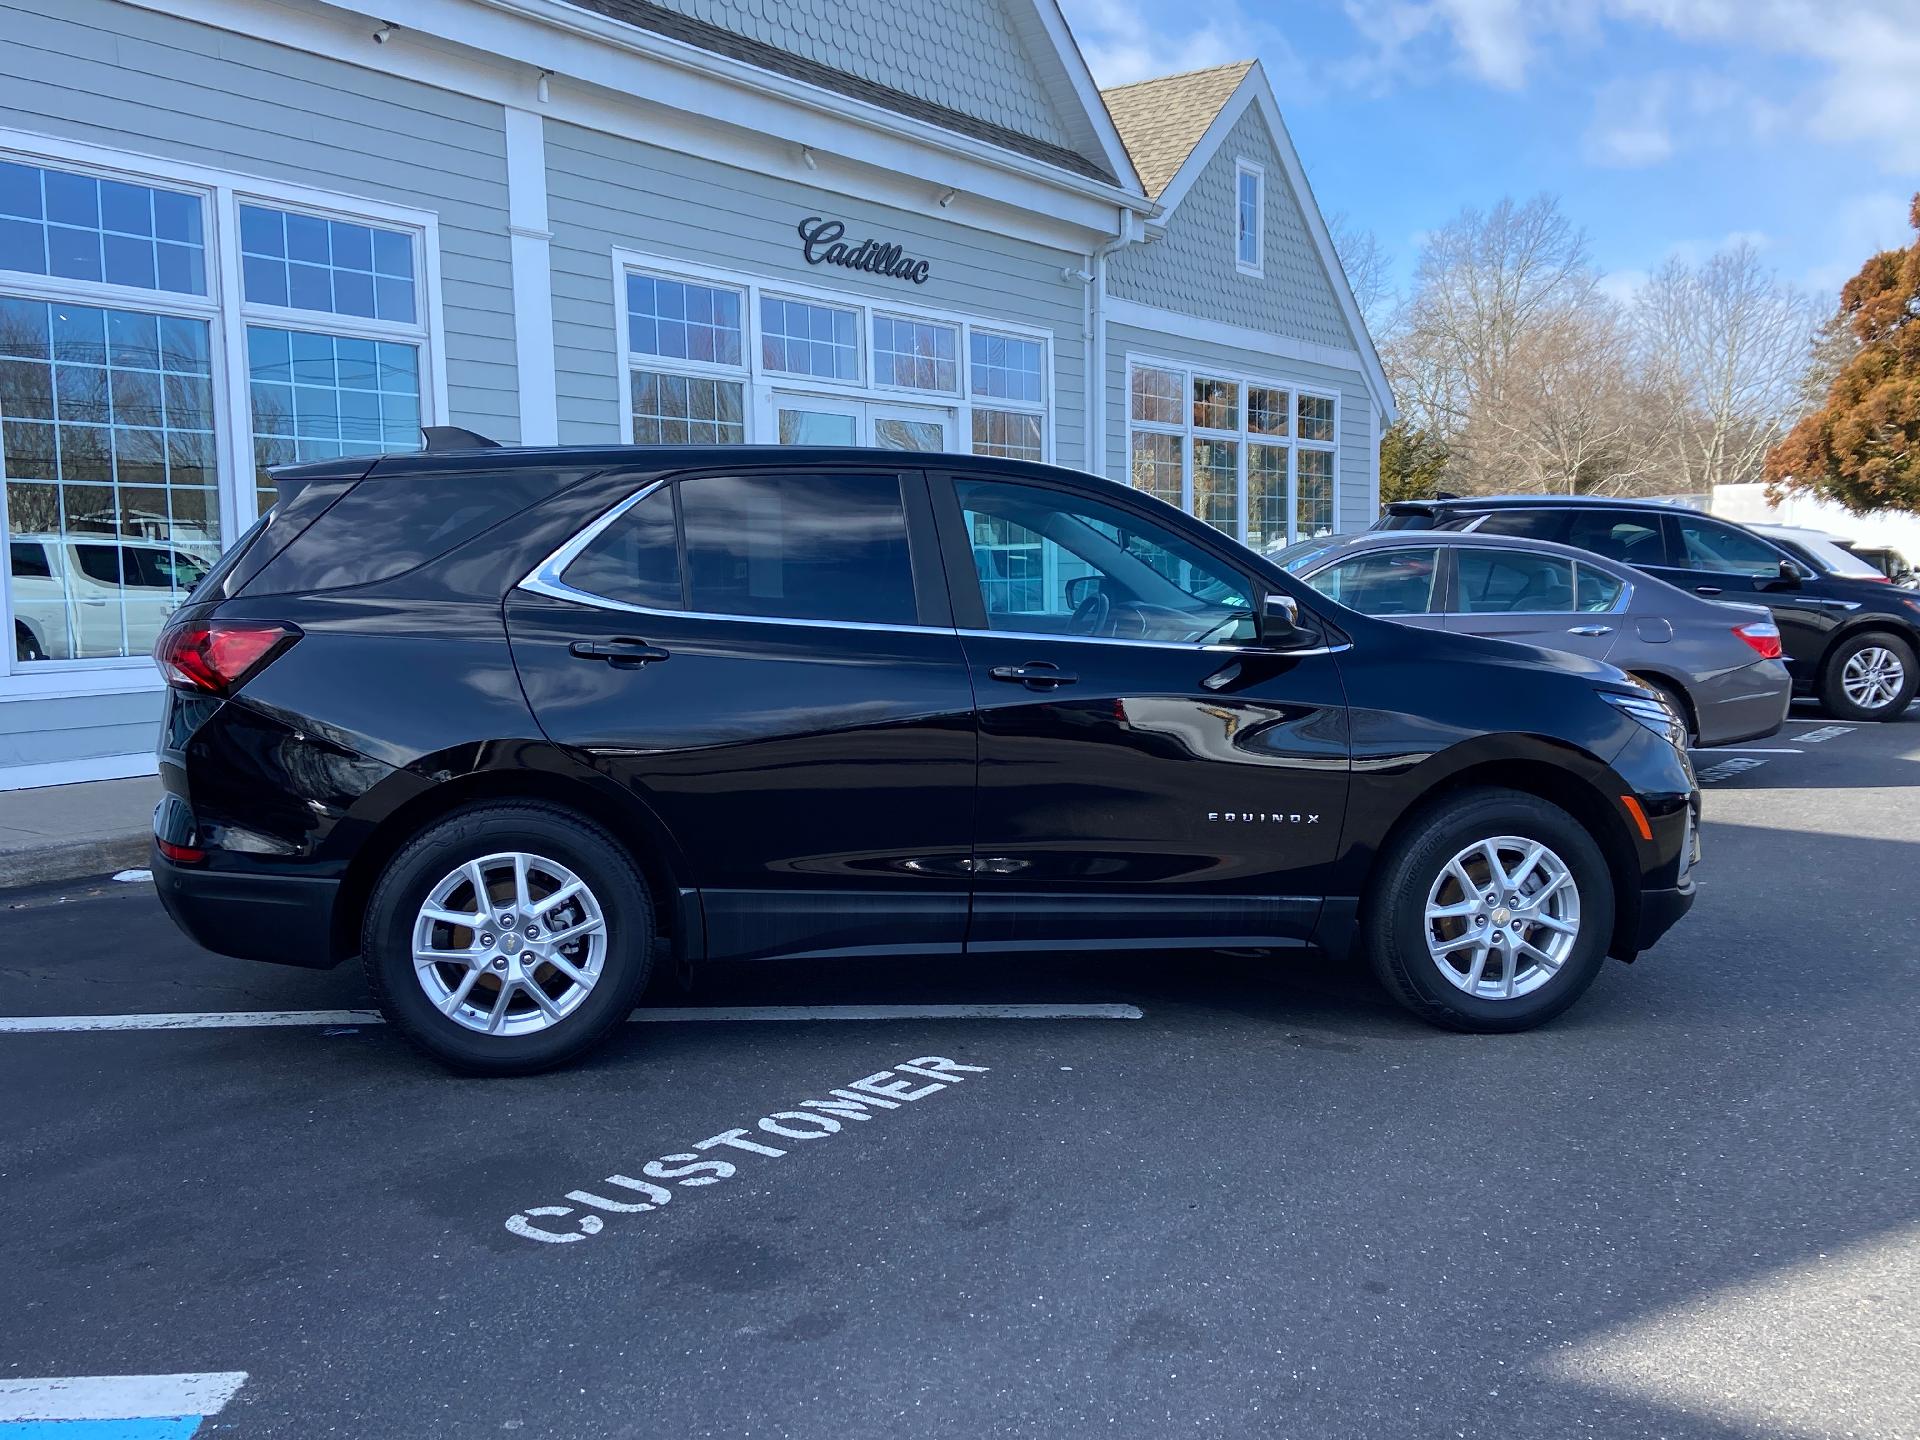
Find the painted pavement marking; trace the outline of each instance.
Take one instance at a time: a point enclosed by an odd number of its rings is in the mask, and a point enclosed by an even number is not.
[[[1721,762],[1699,772],[1696,778],[1703,783],[1712,783],[1725,780],[1768,764],[1768,760],[1760,758],[1733,758]]]
[[[968,1004],[717,1007],[651,1007],[631,1013],[630,1023],[861,1021],[928,1020],[1139,1020],[1144,1013],[1134,1004],[1095,1004]],[[173,1013],[20,1017],[0,1017],[0,1034],[82,1033],[117,1031],[284,1027],[288,1026],[355,1027],[385,1024],[377,1010],[331,1010]]]
[[[158,1375],[22,1378],[0,1378],[0,1440],[185,1440],[197,1431],[203,1419],[219,1413],[247,1379],[246,1371]]]
[[[1805,732],[1794,737],[1803,743],[1813,744],[1820,743],[1853,732],[1856,727],[1831,725]]]

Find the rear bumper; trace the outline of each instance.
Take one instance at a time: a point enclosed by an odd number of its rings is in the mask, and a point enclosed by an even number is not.
[[[1767,737],[1777,732],[1785,721],[1794,689],[1785,665],[1780,660],[1765,660],[1727,673],[1694,691],[1700,745],[1707,747]]]
[[[309,968],[329,968],[339,962],[329,946],[338,879],[208,870],[169,862],[154,845],[150,860],[155,886],[164,909],[181,930],[206,949],[232,957]]]

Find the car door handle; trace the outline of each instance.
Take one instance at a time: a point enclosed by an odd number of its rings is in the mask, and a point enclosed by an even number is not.
[[[622,637],[607,642],[575,641],[569,645],[569,652],[573,657],[602,661],[616,668],[628,669],[670,659],[670,651],[641,640]]]
[[[1716,596],[1723,593],[1723,587],[1709,586],[1697,586],[1695,589],[1697,594],[1704,596]]]
[[[1048,662],[1032,662],[1026,665],[993,667],[989,673],[993,679],[1010,683],[1020,683],[1036,689],[1046,689],[1077,683],[1077,676],[1063,671]]]
[[[1613,627],[1602,625],[1581,625],[1583,626],[1570,627],[1567,633],[1580,636],[1596,637],[1613,633]]]

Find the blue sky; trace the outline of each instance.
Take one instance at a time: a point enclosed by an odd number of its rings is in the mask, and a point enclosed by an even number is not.
[[[1263,60],[1321,206],[1375,232],[1405,281],[1424,233],[1467,206],[1549,191],[1588,236],[1609,290],[1622,295],[1673,252],[1697,260],[1734,238],[1751,239],[1783,276],[1831,298],[1872,250],[1911,242],[1905,214],[1920,179],[1920,0],[1205,0],[1062,0],[1083,51],[1102,85],[1251,56]]]

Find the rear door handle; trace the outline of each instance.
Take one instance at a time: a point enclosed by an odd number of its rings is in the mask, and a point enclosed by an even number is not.
[[[1048,662],[1041,661],[1017,666],[994,666],[989,673],[992,679],[1010,683],[1020,683],[1035,689],[1047,689],[1077,683],[1077,676],[1062,670]]]
[[[671,658],[668,650],[637,639],[621,637],[607,642],[575,641],[570,644],[569,652],[573,657],[602,661],[616,668],[629,669]]]
[[[1696,593],[1703,596],[1716,596],[1723,593],[1723,588],[1714,586],[1696,586]]]
[[[1580,636],[1596,637],[1612,633],[1612,627],[1601,625],[1581,625],[1583,626],[1570,627],[1567,633]]]

